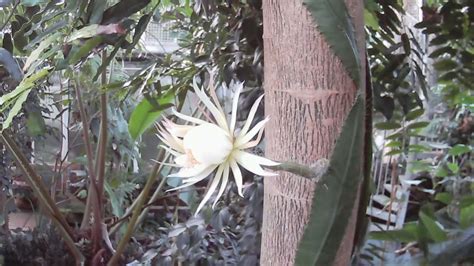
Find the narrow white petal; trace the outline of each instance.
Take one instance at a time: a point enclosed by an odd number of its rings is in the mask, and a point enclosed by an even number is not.
[[[222,195],[225,190],[226,187],[228,182],[230,168],[229,170],[229,164],[227,163],[226,162],[223,166],[223,175],[222,180],[219,191],[216,197],[212,206],[213,209],[217,203],[219,199]]]
[[[277,176],[277,174],[269,172],[263,170],[259,163],[260,162],[265,162],[267,166],[268,165],[273,165],[270,163],[277,164],[275,163],[262,157],[256,156],[246,152],[238,151],[239,152],[235,152],[234,157],[239,164],[246,169],[251,172],[258,175],[263,176]]]
[[[243,145],[247,143],[255,137],[259,132],[259,131],[263,130],[263,129],[265,125],[269,120],[269,118],[266,118],[255,125],[255,127],[250,130],[247,134],[243,135],[240,135],[236,140],[235,145],[238,149],[241,145]]]
[[[185,153],[185,151],[183,145],[182,140],[175,137],[165,132],[161,132],[161,130],[157,136],[158,138],[169,147],[181,153]]]
[[[222,113],[224,113],[223,109],[219,101],[216,93],[216,89],[214,83],[214,78],[212,73],[211,76],[209,84],[209,94],[214,102],[214,103],[219,111]],[[194,83],[195,88],[198,86],[196,85],[198,84]]]
[[[243,83],[241,83],[237,88],[235,92],[233,100],[231,117],[230,132],[232,134],[234,133],[236,121],[238,104],[239,99],[241,91],[243,87]]]
[[[196,176],[187,178],[183,178],[183,182],[186,183],[190,183],[199,182],[199,181],[204,179],[212,173],[217,167],[217,165],[214,165],[214,166],[208,169],[200,174]]]
[[[164,119],[163,117],[163,125],[166,129],[167,132],[176,137],[184,137],[184,136],[188,131],[194,127],[195,126],[187,125],[180,125],[173,122],[165,117]]]
[[[182,119],[183,120],[193,123],[198,124],[208,123],[205,121],[200,119],[185,115],[181,113],[180,113],[173,109],[172,111],[174,115]]]
[[[221,179],[222,171],[218,171],[218,172],[212,181],[211,185],[210,186],[203,199],[199,205],[196,211],[195,215],[197,215],[202,208],[212,195],[215,191],[220,180]]]
[[[161,147],[170,153],[174,156],[177,157],[177,156],[181,156],[182,154],[166,146],[162,145],[159,146]]]
[[[262,138],[264,129],[264,128],[265,127],[261,128],[256,139],[246,143],[239,146],[238,149],[243,150],[257,146],[260,142]]]
[[[255,102],[251,108],[249,115],[244,125],[244,126],[240,132],[240,135],[238,136],[244,136],[248,131],[251,125],[257,110],[260,103],[264,95],[261,95]]]
[[[178,190],[182,188],[190,186],[195,184],[206,178],[215,168],[215,167],[210,170],[211,171],[203,172],[196,176],[186,179],[183,180],[184,184],[174,188],[167,190],[168,191],[173,191]]]
[[[166,192],[169,192],[179,190],[183,188],[189,187],[197,183],[203,179],[199,180],[195,182],[191,183],[187,183],[171,189],[166,190]]]
[[[213,165],[206,165],[200,164],[193,167],[187,168],[182,168],[179,172],[172,174],[168,175],[168,177],[174,177],[187,178],[197,176],[207,172],[208,175],[217,166]]]
[[[235,151],[234,156],[234,158],[239,158],[242,160],[251,161],[257,164],[267,166],[273,166],[280,165],[280,163],[272,161],[272,160],[259,156],[243,151]]]
[[[151,159],[151,161],[155,162],[153,163],[158,163],[166,166],[177,167],[182,167],[181,165],[169,163],[155,160],[156,159]]]
[[[237,165],[236,161],[232,159],[229,163],[232,170],[233,175],[236,185],[237,185],[238,193],[242,198],[243,196],[243,180],[241,172],[238,165]]]
[[[214,105],[206,94],[198,88],[194,88],[197,95],[200,99],[202,103],[206,106],[213,116],[217,123],[220,127],[227,131],[229,129],[227,123],[225,116],[222,112],[218,110],[218,108]]]

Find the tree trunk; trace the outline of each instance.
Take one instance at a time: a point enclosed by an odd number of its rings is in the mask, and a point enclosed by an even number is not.
[[[309,12],[300,0],[263,0],[264,47],[265,69],[265,112],[271,118],[266,130],[266,157],[281,161],[293,161],[308,165],[314,164],[318,159],[329,158],[344,121],[354,101],[357,87],[316,27]],[[261,264],[270,266],[294,264],[297,246],[309,217],[315,182],[280,171],[278,177],[265,178],[264,212],[263,219]],[[365,42],[363,32],[363,1],[355,0],[347,0],[346,4],[356,26],[361,60],[364,56]],[[352,220],[348,224],[343,244],[339,249],[336,265],[348,265],[352,246],[357,208],[355,203]]]

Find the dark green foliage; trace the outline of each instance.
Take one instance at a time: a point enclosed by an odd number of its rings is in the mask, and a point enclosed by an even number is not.
[[[364,100],[359,94],[343,126],[331,157],[328,170],[322,177],[318,183],[315,190],[310,218],[297,252],[296,261],[296,265],[332,265],[335,259],[353,210],[359,187],[363,175],[362,171],[363,137]]]
[[[473,104],[472,97],[469,96],[474,82],[474,55],[473,51],[474,43],[474,5],[472,1],[456,0],[449,0],[440,7],[432,6],[423,6],[424,20],[415,26],[421,28],[425,34],[431,37],[430,45],[435,48],[428,56],[435,61],[434,67],[438,75],[438,80],[443,89],[443,93],[445,98],[452,107],[458,104]]]
[[[308,9],[311,13],[317,27],[340,60],[355,83],[359,86],[361,77],[360,76],[360,63],[359,52],[353,24],[352,20],[348,12],[344,1],[340,0],[305,0],[304,2]]]
[[[398,15],[405,14],[400,1],[377,1],[371,0],[367,6],[366,17],[373,18],[377,23],[373,25],[370,24],[366,26],[368,40],[368,55],[371,72],[371,80],[373,88],[373,98],[375,111],[380,112],[387,120],[391,120],[395,115],[397,119],[404,116],[411,110],[418,107],[423,107],[420,98],[421,93],[427,98],[428,94],[425,78],[420,65],[424,51],[420,46],[411,30],[405,33]]]

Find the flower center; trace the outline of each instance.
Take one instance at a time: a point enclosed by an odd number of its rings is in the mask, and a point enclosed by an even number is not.
[[[199,163],[208,165],[215,164],[219,164],[225,161],[231,152],[233,147],[231,139],[226,132],[226,131],[214,124],[206,123],[195,127],[189,130],[183,139],[184,148],[189,159],[194,162],[194,161]]]

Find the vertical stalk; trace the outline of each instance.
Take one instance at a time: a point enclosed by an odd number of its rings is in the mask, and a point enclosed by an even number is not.
[[[96,174],[98,182],[98,190],[99,200],[101,204],[102,202],[104,185],[105,171],[106,150],[107,144],[107,94],[105,91],[101,93],[100,100],[100,108],[101,120],[99,138],[98,155],[96,167]],[[105,67],[101,74],[101,85],[105,86],[107,82],[106,77],[106,69]],[[102,64],[105,64],[107,52],[104,50],[102,54]]]
[[[97,182],[93,160],[92,146],[89,135],[89,124],[88,119],[82,99],[82,95],[79,86],[79,82],[76,81],[75,88],[76,95],[76,99],[78,103],[81,118],[83,126],[83,133],[84,143],[86,148],[86,152],[88,164],[90,183],[88,196],[87,201],[86,209],[84,215],[81,227],[84,228],[88,221],[91,209],[91,207],[93,212],[94,218],[94,225],[92,233],[92,239],[93,253],[97,252],[100,246],[102,234],[101,233],[102,229],[100,225],[100,218],[101,208],[99,200],[99,196],[97,186]]]
[[[133,210],[133,214],[130,220],[125,233],[119,243],[115,253],[110,260],[107,265],[112,266],[117,265],[120,258],[134,231],[136,223],[140,215],[142,208],[146,201],[148,195],[151,189],[157,175],[159,171],[161,164],[157,162],[154,166],[152,171],[144,187],[142,192],[142,196],[137,203],[137,204]]]

